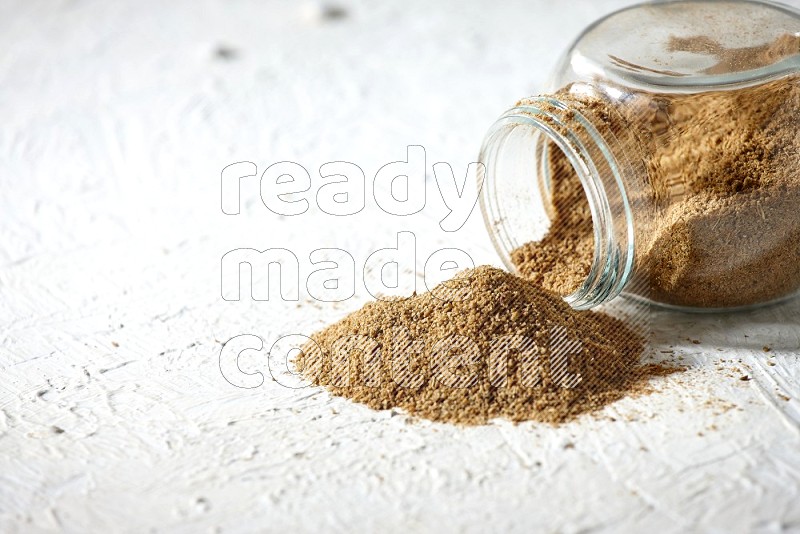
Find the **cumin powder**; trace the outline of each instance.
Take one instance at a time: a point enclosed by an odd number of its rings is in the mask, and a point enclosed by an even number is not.
[[[693,94],[658,94],[633,91],[624,100],[576,95],[569,86],[557,94],[579,100],[580,113],[606,128],[609,136],[628,140],[621,146],[629,160],[641,161],[646,171],[647,190],[631,192],[654,207],[653,220],[639,221],[651,225],[647,235],[639,235],[635,247],[636,272],[645,296],[660,303],[701,308],[723,308],[745,306],[774,300],[800,290],[800,165],[800,76],[789,76],[758,86]],[[576,291],[587,277],[594,254],[591,212],[579,181],[563,153],[554,149],[548,162],[553,181],[550,231],[542,240],[525,244],[510,253],[519,273],[563,295]]]
[[[427,419],[462,424],[482,424],[494,418],[562,423],[628,395],[646,392],[648,377],[673,372],[661,366],[639,364],[646,340],[623,322],[603,313],[575,311],[556,294],[544,289],[537,284],[494,268],[485,266],[467,271],[423,294],[373,302],[312,336],[294,364],[313,384],[326,386],[331,392],[376,409],[400,408]]]

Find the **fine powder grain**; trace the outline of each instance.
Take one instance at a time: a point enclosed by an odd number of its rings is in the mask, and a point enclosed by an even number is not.
[[[482,424],[494,418],[560,423],[598,409],[622,397],[647,391],[647,378],[675,371],[652,364],[640,365],[645,340],[630,327],[607,314],[572,310],[560,297],[530,281],[491,267],[481,267],[463,272],[424,294],[373,302],[312,336],[293,363],[313,384],[326,386],[331,392],[376,409],[402,408],[410,413],[438,421],[462,424]]]

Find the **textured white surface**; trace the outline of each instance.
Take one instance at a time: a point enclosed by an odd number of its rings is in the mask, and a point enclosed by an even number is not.
[[[259,334],[267,345],[285,333],[307,333],[359,306],[367,294],[341,304],[226,302],[219,297],[220,256],[237,247],[290,247],[308,269],[307,252],[322,246],[348,249],[360,267],[371,251],[390,246],[401,229],[416,232],[419,263],[440,246],[462,247],[479,263],[496,262],[477,214],[455,235],[438,230],[444,208],[433,193],[420,217],[401,219],[370,210],[339,220],[316,211],[288,219],[271,216],[258,199],[257,181],[244,182],[242,215],[230,218],[219,211],[219,174],[224,165],[252,160],[261,172],[274,161],[295,160],[314,173],[322,162],[355,161],[371,178],[381,164],[404,158],[406,144],[425,145],[429,162],[450,161],[458,177],[473,160],[485,129],[509,104],[541,87],[558,54],[587,23],[626,2],[412,2],[341,1],[342,14],[315,3],[230,1],[125,2],[8,0],[0,4],[0,194],[0,532],[169,531],[518,531],[800,532],[800,301],[754,313],[722,316],[658,315],[655,320],[657,354],[683,360],[690,370],[656,382],[657,394],[621,401],[601,413],[561,427],[501,423],[465,429],[419,421],[398,413],[374,412],[314,389],[290,390],[268,380],[254,391],[234,388],[219,373],[221,343],[241,333]],[[266,370],[264,355],[240,362],[243,368]]]

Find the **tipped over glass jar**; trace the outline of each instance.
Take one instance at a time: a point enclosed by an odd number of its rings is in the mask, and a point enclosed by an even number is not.
[[[489,129],[482,148],[481,207],[495,246],[508,268],[559,293],[576,309],[589,309],[624,294],[675,308],[708,310],[746,308],[786,298],[800,291],[800,12],[779,4],[738,0],[650,2],[615,12],[589,27],[568,50],[550,83],[549,94],[522,99]]]

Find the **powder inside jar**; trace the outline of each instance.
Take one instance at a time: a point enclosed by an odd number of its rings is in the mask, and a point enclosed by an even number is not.
[[[547,234],[539,241],[527,243],[511,252],[511,259],[520,275],[549,290],[564,296],[574,293],[581,285],[588,275],[594,256],[594,236],[592,232],[592,216],[581,183],[564,154],[551,146],[547,161],[550,175],[552,202],[550,207],[551,223]]]
[[[511,256],[512,263],[516,266],[519,274],[548,290],[565,297],[580,288],[589,273],[594,255],[594,240],[590,207],[579,179],[569,162],[562,152],[551,146],[547,161],[551,186],[551,203],[549,210],[551,217],[551,224],[548,231],[540,241],[530,242],[512,251]]]
[[[744,306],[773,300],[800,290],[800,187],[800,76],[791,76],[753,87],[693,94],[658,94],[630,91],[622,101],[600,95],[589,97],[566,88],[558,94],[581,99],[581,114],[607,126],[610,135],[629,130],[635,142],[623,146],[628,160],[643,162],[648,190],[637,191],[634,186],[631,193],[646,197],[654,211],[636,222],[649,224],[650,230],[637,236],[635,259],[640,292],[653,301],[682,306],[713,308]],[[510,253],[519,273],[565,296],[581,286],[592,260],[592,221],[578,179],[562,152],[552,151],[549,166],[555,184],[552,188],[552,226],[543,239],[525,244]],[[553,266],[539,260],[541,256],[549,257]]]
[[[653,299],[671,304],[702,307],[734,307],[770,301],[800,289],[800,161],[800,77],[794,76],[760,86],[730,91],[669,97],[661,102],[673,124],[666,133],[644,136],[652,149],[649,161],[652,178],[662,192],[659,222],[651,241],[644,246],[638,259],[647,269],[648,286]]]

